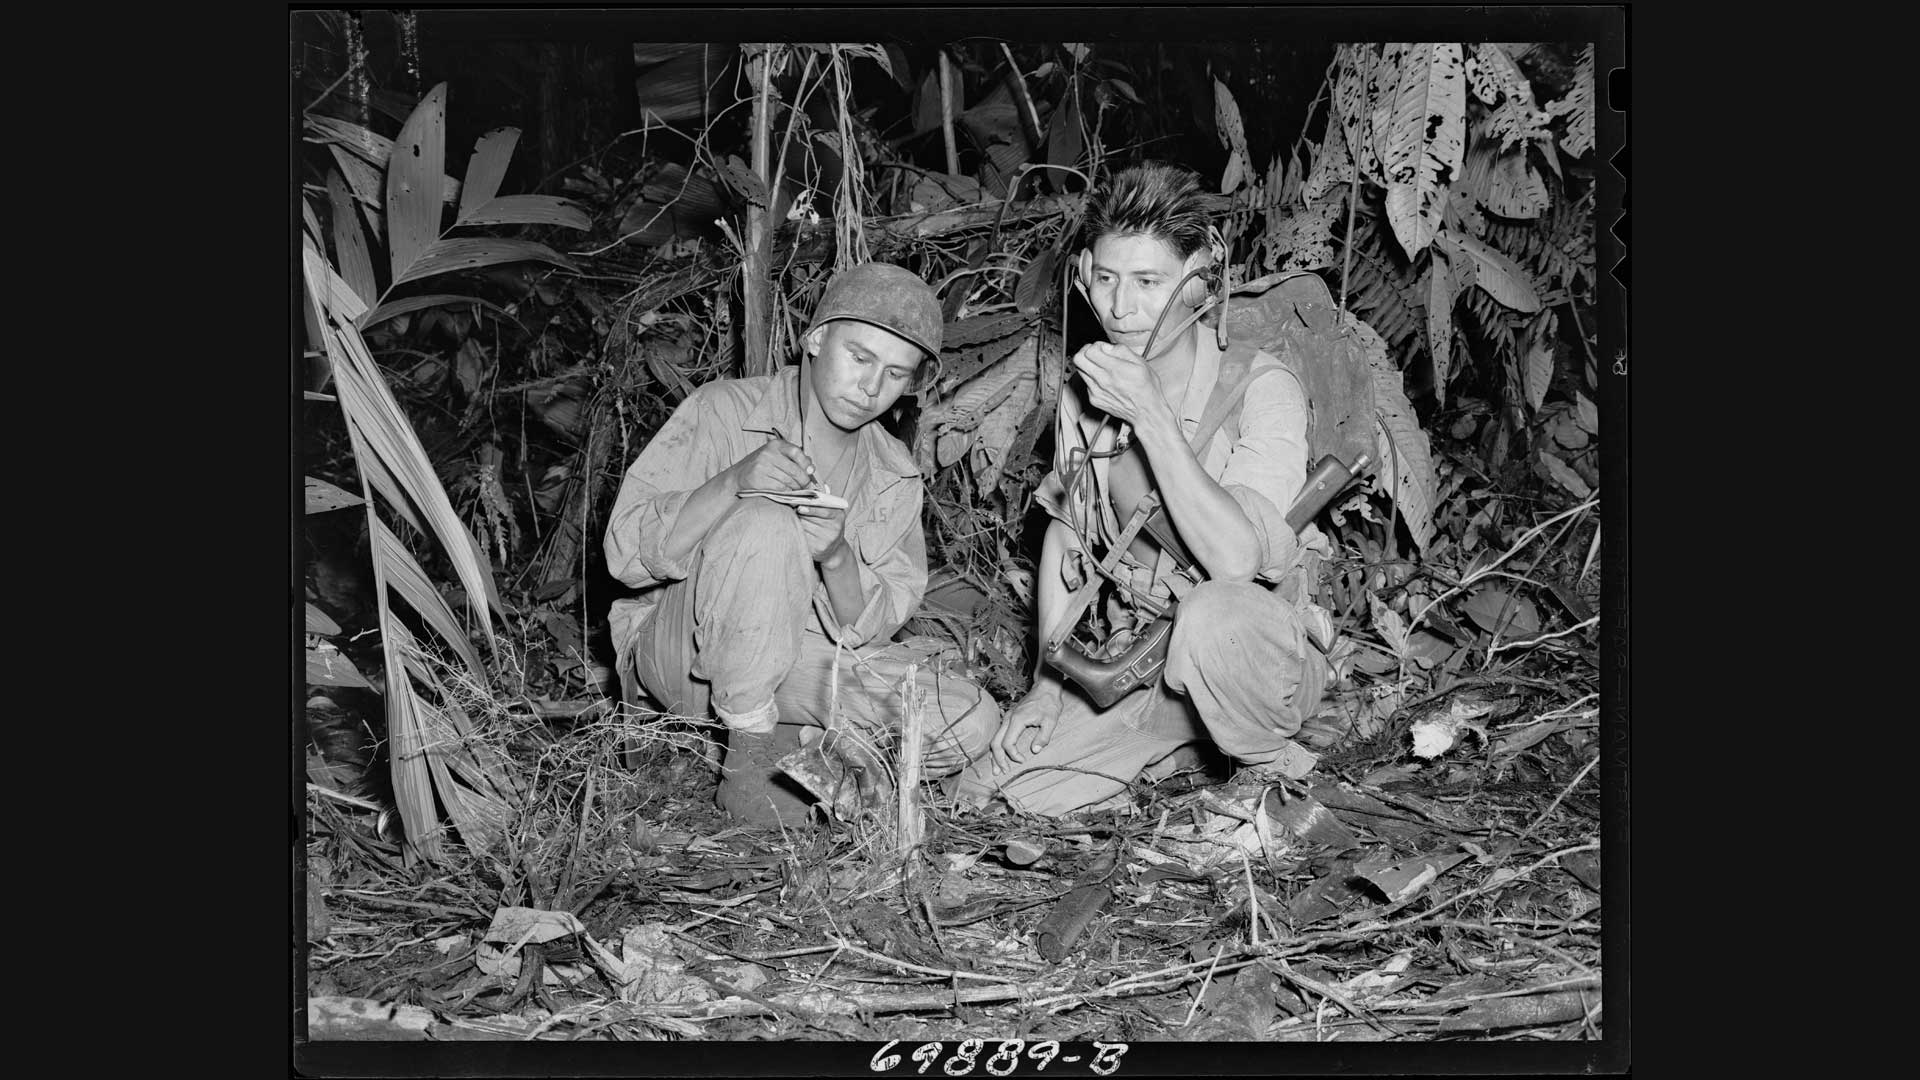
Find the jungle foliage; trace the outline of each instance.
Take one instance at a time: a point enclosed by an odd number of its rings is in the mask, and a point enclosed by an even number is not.
[[[462,104],[444,82],[421,90],[419,44],[404,33],[380,80],[356,21],[317,18],[300,61],[305,346],[295,376],[308,393],[306,468],[325,494],[309,513],[364,513],[397,795],[411,851],[439,859],[442,811],[468,847],[494,848],[527,786],[510,757],[473,738],[487,707],[521,718],[611,692],[603,624],[616,587],[599,563],[599,537],[622,472],[676,404],[705,380],[769,371],[787,357],[833,270],[873,257],[910,267],[936,286],[948,322],[939,378],[893,422],[928,475],[927,528],[936,577],[916,629],[952,637],[994,694],[1018,697],[1031,670],[1032,492],[1044,474],[1065,358],[1088,339],[1092,316],[1062,283],[1090,186],[1125,162],[1179,146],[1169,132],[1199,129],[1212,143],[1192,156],[1215,187],[1235,282],[1301,269],[1321,275],[1404,403],[1375,418],[1394,452],[1323,523],[1340,550],[1320,593],[1345,635],[1332,737],[1380,737],[1404,701],[1522,659],[1545,677],[1591,679],[1598,528],[1593,50],[1589,44],[1356,43],[1287,55],[1311,64],[1306,111],[1282,112],[1246,55],[1162,46],[969,42],[936,48],[830,43],[634,45],[635,128],[613,133],[552,176],[515,164],[516,127],[448,137]],[[310,642],[328,672],[339,627],[317,609]]]

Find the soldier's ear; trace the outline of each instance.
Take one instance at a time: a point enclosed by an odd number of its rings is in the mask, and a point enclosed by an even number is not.
[[[809,331],[801,338],[802,346],[809,357],[818,357],[820,352],[828,324],[822,323]]]

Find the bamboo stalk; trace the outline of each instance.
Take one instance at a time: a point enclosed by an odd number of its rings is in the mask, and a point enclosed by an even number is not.
[[[953,125],[953,103],[950,85],[951,63],[947,50],[943,46],[938,55],[942,125],[946,159],[946,171],[952,175],[958,175],[957,153]]]
[[[922,840],[924,827],[919,807],[919,792],[923,769],[924,700],[916,677],[917,669],[910,666],[903,691],[904,707],[897,765],[898,779],[897,802],[898,807],[896,835],[898,852],[901,858],[909,860]]]
[[[769,207],[749,204],[746,213],[746,239],[743,264],[742,297],[744,319],[742,371],[749,376],[771,373],[774,368],[769,348],[768,305],[769,258],[770,250]],[[760,54],[747,62],[749,79],[756,92],[751,135],[752,172],[764,182],[770,177],[771,60],[777,43],[764,43]]]

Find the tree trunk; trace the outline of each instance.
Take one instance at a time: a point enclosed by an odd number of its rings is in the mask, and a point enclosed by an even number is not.
[[[769,347],[769,323],[771,232],[766,206],[748,205],[746,217],[746,230],[742,288],[743,317],[743,373],[749,376],[771,373],[775,366]],[[748,61],[748,75],[754,94],[751,135],[752,171],[766,185],[770,179],[770,130],[771,115],[769,61],[776,44],[768,43],[761,46],[764,51]]]

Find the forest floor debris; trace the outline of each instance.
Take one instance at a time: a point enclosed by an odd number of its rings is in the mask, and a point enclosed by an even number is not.
[[[481,854],[451,844],[445,865],[407,864],[368,802],[309,785],[308,991],[311,1038],[456,1040],[837,1039],[962,1040],[986,1028],[1034,1039],[1357,1041],[1481,1038],[1596,1039],[1600,1033],[1599,803],[1592,709],[1517,685],[1527,701],[1479,738],[1428,759],[1415,753],[1412,716],[1374,736],[1320,747],[1322,765],[1305,783],[1251,770],[1225,780],[1195,770],[1137,785],[1129,810],[1040,819],[1003,810],[956,811],[927,791],[926,841],[903,866],[868,823],[835,822],[795,832],[732,827],[714,805],[710,759],[676,720],[613,714],[576,724],[518,752],[535,791],[503,843]],[[1036,931],[1102,853],[1118,851],[1108,900],[1053,964],[1037,951]],[[649,723],[660,730],[625,768],[621,753]],[[1462,715],[1473,707],[1438,701],[1439,715]]]

